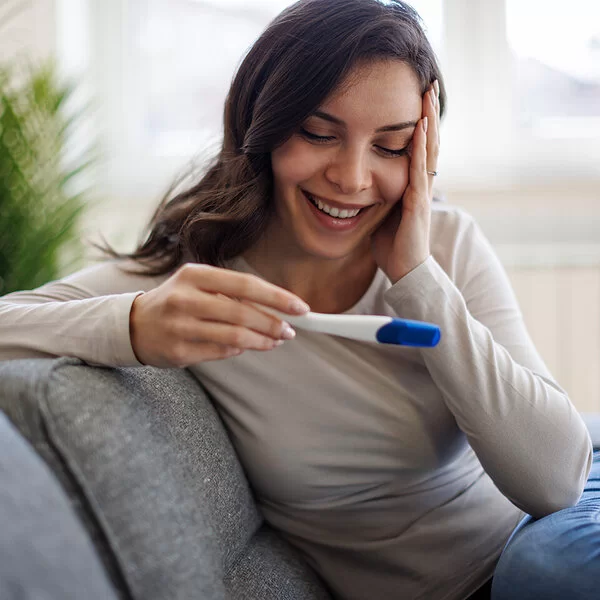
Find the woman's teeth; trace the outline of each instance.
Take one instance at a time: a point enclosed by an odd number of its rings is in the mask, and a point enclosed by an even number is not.
[[[310,194],[306,193],[306,194],[310,201],[322,211],[326,213],[335,218],[342,219],[351,218],[357,215],[363,209],[355,209],[351,210],[343,209],[341,210],[335,207],[331,207],[320,200],[315,200]]]

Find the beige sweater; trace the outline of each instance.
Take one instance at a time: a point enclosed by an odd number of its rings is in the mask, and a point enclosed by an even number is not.
[[[298,330],[297,338],[267,353],[247,352],[235,358],[196,365],[190,368],[212,394],[249,477],[266,518],[300,549],[337,595],[347,600],[458,599],[465,598],[491,576],[500,551],[524,511],[539,516],[576,503],[591,465],[592,447],[585,426],[563,390],[554,382],[530,340],[505,273],[478,227],[463,211],[447,206],[434,206],[432,218],[432,256],[393,286],[381,271],[350,313],[395,315],[439,323],[443,337],[438,347],[421,349],[362,342]],[[131,348],[128,323],[131,305],[137,294],[165,280],[124,274],[115,262],[106,262],[29,292],[11,294],[0,299],[0,358],[75,355],[92,364],[138,366]],[[251,272],[245,260],[235,259],[229,267]]]

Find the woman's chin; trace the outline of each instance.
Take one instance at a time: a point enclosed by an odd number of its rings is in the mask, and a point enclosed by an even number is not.
[[[352,257],[365,256],[363,255],[370,252],[370,245],[369,240],[359,239],[349,244],[350,240],[345,240],[345,243],[333,243],[330,238],[321,242],[314,240],[304,240],[300,245],[307,257],[311,257],[318,260],[331,261],[348,259]]]

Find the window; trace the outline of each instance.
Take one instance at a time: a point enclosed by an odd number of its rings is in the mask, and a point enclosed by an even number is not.
[[[513,71],[514,99],[520,127],[535,136],[550,138],[589,137],[600,137],[600,4],[595,0],[570,0],[567,11],[563,2],[559,0],[507,0],[507,36],[513,59]]]
[[[256,0],[252,3],[236,0],[130,0],[130,10],[126,25],[127,37],[130,41],[128,53],[136,67],[132,71],[131,92],[137,96],[136,102],[139,112],[139,142],[157,157],[184,157],[192,155],[202,146],[220,140],[223,106],[232,77],[242,57],[270,20],[293,2],[289,0]],[[423,17],[435,46],[440,49],[442,28],[442,0],[423,0],[415,3]]]
[[[289,4],[288,0],[275,0],[250,3],[233,0],[208,1],[188,0],[131,0],[126,27],[130,41],[129,53],[136,65],[134,85],[140,117],[140,142],[156,157],[191,155],[204,145],[218,139],[221,131],[223,106],[231,79],[240,60],[269,20]]]
[[[440,58],[449,94],[448,110],[442,129],[439,184],[447,190],[503,188],[513,184],[597,179],[600,160],[600,4],[595,0],[571,0],[568,11],[559,0],[412,0],[412,5],[420,12],[433,45]],[[231,78],[243,55],[271,18],[292,2],[281,0],[56,0],[59,11],[59,49],[70,47],[64,63],[73,62],[75,44],[82,46],[79,56],[89,56],[89,69],[99,101],[98,121],[101,125],[105,155],[109,158],[104,178],[109,196],[154,200],[176,173],[184,168],[189,158],[218,142],[221,132],[223,103]],[[87,15],[79,24],[74,23],[76,14]],[[74,5],[86,6],[86,10],[74,10]]]

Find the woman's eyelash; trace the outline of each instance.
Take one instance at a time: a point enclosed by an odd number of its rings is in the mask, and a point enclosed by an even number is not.
[[[376,146],[378,150],[384,153],[385,155],[395,157],[402,156],[407,154],[409,150],[409,146],[406,147],[401,149],[395,150],[385,148],[380,146]]]
[[[322,136],[312,133],[305,129],[301,127],[300,129],[300,133],[304,136],[312,140],[317,141],[324,142],[331,141],[336,138],[333,136]]]
[[[301,135],[312,141],[319,143],[326,143],[335,139],[335,136],[323,136],[315,134],[301,127],[300,130]],[[402,156],[408,153],[409,149],[409,146],[398,150],[390,149],[380,146],[374,146],[382,153],[387,156],[394,157]]]

